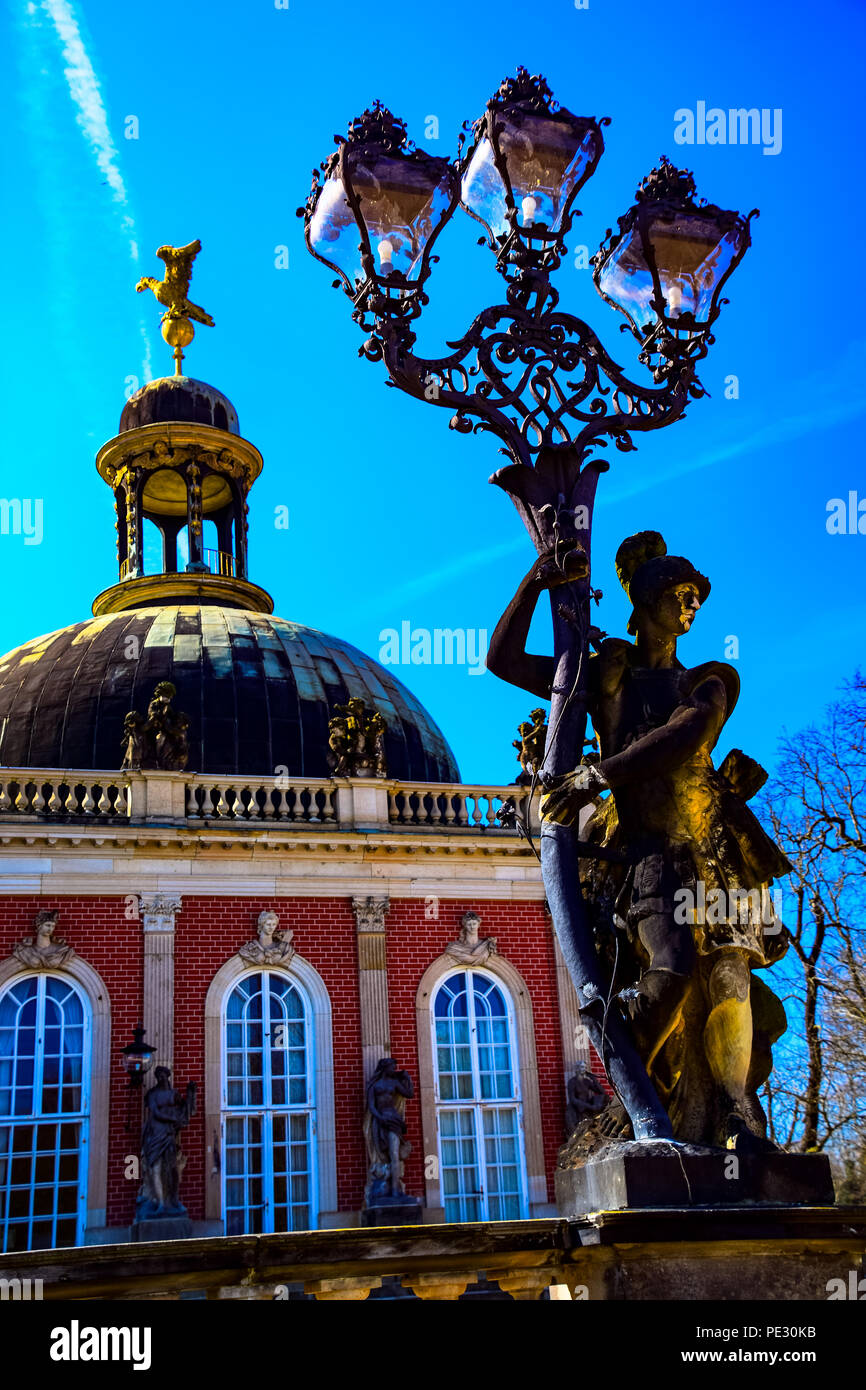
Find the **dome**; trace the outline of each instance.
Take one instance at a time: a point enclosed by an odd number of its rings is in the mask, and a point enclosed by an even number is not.
[[[151,381],[134,393],[125,404],[120,418],[119,433],[151,424],[187,422],[215,427],[236,435],[240,434],[237,414],[230,400],[216,388],[195,379],[182,376],[168,376]]]
[[[440,729],[406,687],[385,668],[347,642],[269,615],[227,607],[190,605],[141,608],[90,619],[33,640],[0,658],[0,764],[7,766],[87,770],[119,769],[124,716],[131,709],[145,712],[157,681],[170,680],[178,688],[173,707],[190,717],[189,772],[266,778],[285,766],[292,777],[327,777],[327,725],[334,705],[358,696],[380,712],[386,723],[385,747],[388,775],[401,780],[460,782],[456,761]]]

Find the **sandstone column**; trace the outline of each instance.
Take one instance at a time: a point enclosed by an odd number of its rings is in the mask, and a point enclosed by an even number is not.
[[[146,1041],[156,1048],[154,1065],[173,1066],[174,1016],[174,952],[175,918],[181,907],[181,898],[161,895],[140,899],[140,913],[144,943],[144,967],[142,1023],[146,1030]]]
[[[389,898],[355,897],[352,901],[356,921],[358,950],[362,1052],[365,1085],[372,1075],[380,1059],[391,1055],[386,956],[385,919],[389,906]]]

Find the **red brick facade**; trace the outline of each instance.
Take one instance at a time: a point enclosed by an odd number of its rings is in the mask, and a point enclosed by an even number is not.
[[[175,1022],[174,1079],[178,1086],[204,1081],[204,1018],[206,993],[217,970],[254,934],[257,915],[266,907],[279,911],[281,929],[293,929],[295,950],[317,970],[328,991],[332,1008],[338,1199],[340,1212],[358,1211],[362,1202],[366,1164],[362,1130],[364,1103],[356,925],[350,897],[267,899],[184,895],[175,928]],[[438,920],[426,917],[424,898],[392,898],[386,920],[388,994],[392,1053],[418,1084],[419,1062],[416,1029],[416,996],[421,976],[459,934],[461,914],[471,909],[482,914],[484,936],[496,937],[498,951],[524,979],[532,1004],[548,1201],[554,1201],[552,1176],[564,1124],[564,1076],[553,936],[542,903],[476,900],[440,900]],[[124,1176],[125,1159],[137,1151],[140,1118],[135,1108],[125,1129],[130,1091],[118,1057],[142,1014],[143,949],[140,922],[128,918],[130,900],[119,896],[34,898],[21,896],[0,899],[0,959],[8,956],[15,944],[30,933],[37,908],[60,908],[58,932],[100,976],[109,992],[112,1022],[107,1226],[127,1226],[132,1222],[137,1183]],[[207,1137],[203,1103],[183,1140],[188,1160],[182,1183],[182,1197],[193,1220],[204,1220]],[[424,1193],[424,1154],[418,1098],[407,1106],[408,1137],[413,1147],[404,1172],[407,1192]]]

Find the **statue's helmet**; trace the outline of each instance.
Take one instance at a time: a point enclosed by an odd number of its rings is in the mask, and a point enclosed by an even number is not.
[[[701,605],[705,602],[711,590],[710,580],[698,571],[686,557],[668,555],[666,544],[661,534],[655,531],[644,531],[631,536],[622,542],[616,554],[615,561],[617,575],[634,608],[626,628],[633,636],[637,630],[635,609],[651,606],[668,590],[680,584],[691,583],[696,587]]]

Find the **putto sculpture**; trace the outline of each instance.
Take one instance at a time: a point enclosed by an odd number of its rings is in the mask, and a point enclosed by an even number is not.
[[[176,688],[170,681],[162,681],[156,685],[145,717],[133,709],[125,717],[122,743],[124,755],[120,770],[127,771],[150,769],[181,771],[186,769],[189,756],[188,730],[190,721],[186,715],[174,709],[171,703],[176,695]]]
[[[643,532],[624,541],[616,555],[617,573],[634,608],[627,626],[634,642],[609,637],[589,659],[588,708],[600,745],[600,760],[580,763],[567,775],[542,778],[548,792],[541,805],[543,821],[573,827],[583,807],[597,803],[580,843],[573,844],[607,990],[609,1017],[621,1013],[677,1139],[750,1151],[770,1147],[757,1092],[772,1070],[771,1046],[785,1028],[783,1005],[755,972],[772,964],[786,951],[786,933],[773,908],[769,888],[791,866],[746,804],[767,778],[757,763],[734,749],[716,770],[711,755],[737,700],[740,681],[734,668],[714,660],[689,669],[678,660],[677,646],[710,593],[710,581],[685,558],[669,555],[659,532]],[[553,683],[553,661],[525,653],[524,641],[540,587],[523,585],[492,650],[495,670],[539,693]],[[603,1133],[630,1136],[629,1118],[617,1100]]]
[[[512,746],[517,750],[517,758],[521,766],[521,772],[516,780],[518,785],[531,785],[536,778],[543,764],[547,732],[546,711],[542,708],[535,708],[530,713],[530,722],[522,722],[518,727],[519,739],[512,742]]]
[[[352,698],[343,706],[337,705],[329,722],[329,743],[328,764],[335,776],[368,777],[384,778],[387,774],[384,747],[385,720],[376,709],[367,710],[365,701],[359,698]]]

